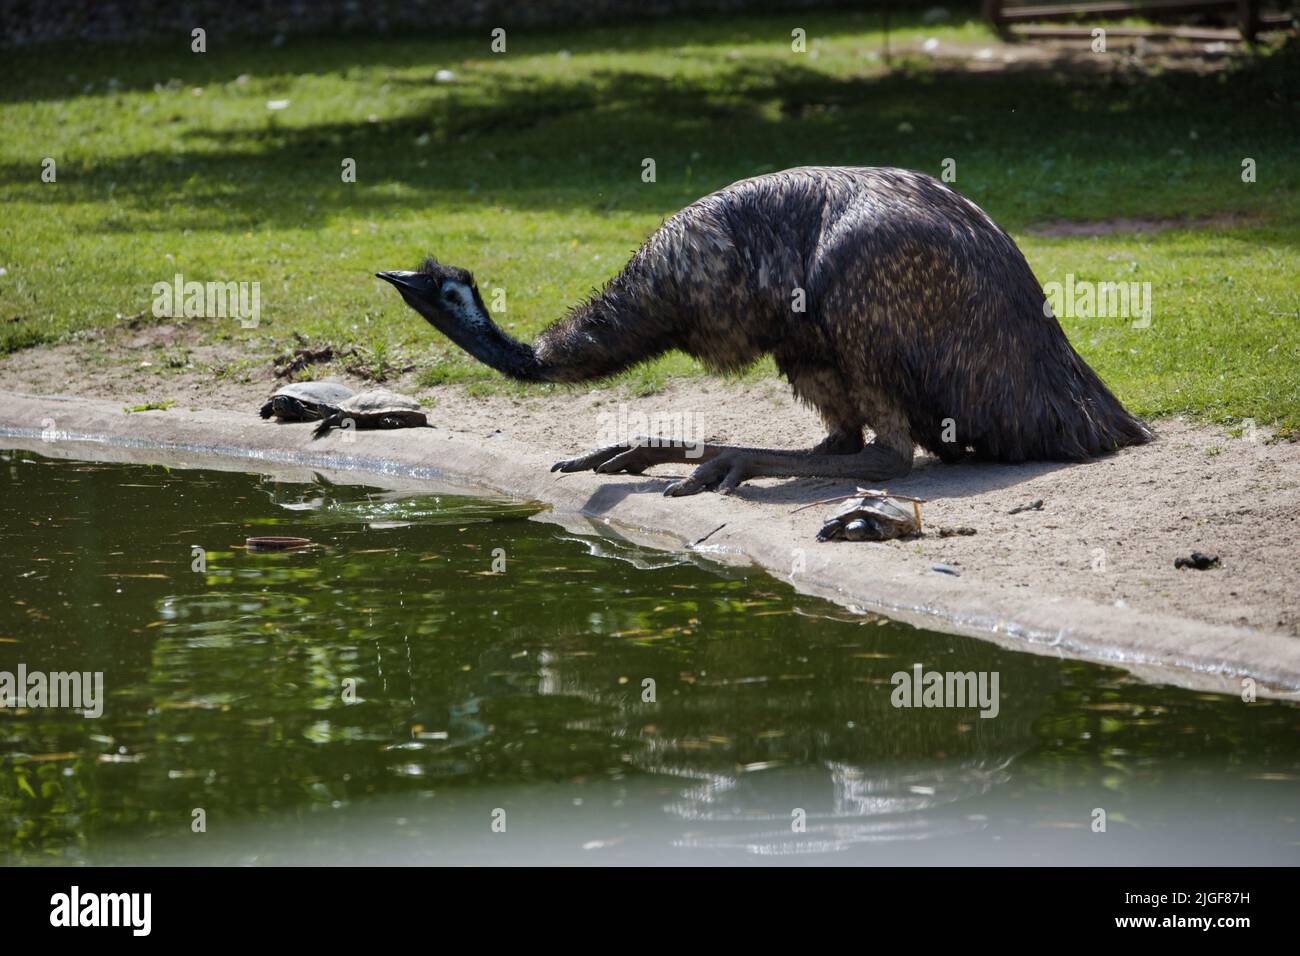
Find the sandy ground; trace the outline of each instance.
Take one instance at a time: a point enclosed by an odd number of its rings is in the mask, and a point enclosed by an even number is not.
[[[1154,423],[1159,441],[1084,465],[1038,464],[1020,466],[946,465],[921,455],[911,476],[887,484],[890,491],[927,499],[921,511],[929,533],[918,540],[889,542],[885,546],[914,562],[943,563],[988,582],[1045,595],[1071,595],[1215,623],[1300,634],[1300,444],[1233,438],[1223,430],[1167,420]],[[560,459],[604,444],[603,427],[624,417],[678,416],[700,427],[686,436],[731,444],[807,447],[823,437],[817,416],[797,404],[781,381],[747,387],[691,380],[647,398],[619,399],[596,393],[533,401],[443,399],[439,404],[462,431],[487,437],[497,429],[513,440],[554,450]],[[760,479],[746,484],[734,495],[750,505],[754,521],[853,489],[837,481]],[[835,504],[806,509],[797,516],[802,534],[790,546],[809,542]],[[1220,568],[1203,572],[1175,569],[1174,559],[1194,551],[1220,556]],[[976,529],[976,535],[940,538],[933,531],[964,526]],[[647,476],[686,476],[686,466],[663,466]],[[1042,499],[1041,511],[1009,512]],[[813,545],[840,548],[851,561],[853,544]],[[610,476],[610,482],[638,483],[633,476]]]
[[[944,465],[921,455],[910,477],[890,483],[889,490],[928,499],[922,511],[928,533],[919,539],[885,543],[898,562],[924,569],[947,564],[984,588],[1050,600],[1072,598],[1213,624],[1300,637],[1300,443],[1271,440],[1266,432],[1236,438],[1219,428],[1165,419],[1154,423],[1158,441],[1083,465]],[[633,397],[609,388],[525,398],[467,396],[461,388],[447,387],[419,393],[433,402],[431,420],[460,440],[518,449],[521,459],[550,461],[605,444],[613,431],[643,432],[651,422],[688,439],[802,448],[821,438],[817,417],[793,401],[783,381],[744,384],[694,378],[679,380],[653,396]],[[277,384],[269,366],[246,381],[204,377],[200,372],[160,375],[154,367],[92,358],[107,346],[118,356],[124,347],[142,356],[184,332],[167,326],[123,331],[104,341],[25,351],[0,359],[0,390],[37,395],[79,395],[128,404],[173,399],[172,417],[198,408],[254,411]],[[745,523],[787,536],[792,557],[808,549],[833,549],[834,560],[853,561],[862,544],[817,544],[812,538],[833,504],[789,514],[797,506],[853,490],[841,481],[764,479],[747,483],[733,496]],[[659,491],[669,477],[685,475],[685,466],[664,466],[642,476],[600,476],[606,497]],[[1221,567],[1209,571],[1175,570],[1174,559],[1194,551],[1220,556]],[[976,529],[974,536],[941,538],[934,532],[959,525]],[[223,356],[197,348],[191,352],[199,366]],[[366,386],[326,367],[318,377]],[[1042,509],[1011,514],[1010,510],[1042,499]],[[400,390],[416,390],[409,376],[389,384]],[[724,544],[731,531],[725,529],[709,541]]]

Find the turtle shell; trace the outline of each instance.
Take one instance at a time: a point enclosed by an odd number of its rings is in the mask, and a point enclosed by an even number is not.
[[[315,428],[314,437],[319,438],[335,427],[342,426],[345,421],[351,421],[357,429],[385,429],[428,426],[427,418],[418,401],[402,394],[383,389],[376,389],[359,393],[342,402]]]
[[[339,404],[339,410],[354,415],[380,415],[388,413],[420,411],[421,407],[418,401],[402,394],[383,389],[374,389],[355,394]]]
[[[859,497],[848,500],[828,519],[816,536],[819,541],[841,540],[864,541],[877,541],[912,536],[920,531],[914,506],[910,502],[887,498],[873,498]]]
[[[342,384],[323,382],[297,382],[282,386],[261,408],[261,417],[267,419],[273,416],[282,421],[310,421],[322,419],[333,413],[341,403],[354,396],[353,390]]]

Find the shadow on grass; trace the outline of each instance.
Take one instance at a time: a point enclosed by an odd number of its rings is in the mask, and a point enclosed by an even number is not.
[[[270,117],[259,129],[184,129],[177,150],[155,150],[109,160],[66,160],[60,168],[60,189],[41,196],[47,202],[82,203],[107,190],[124,209],[92,228],[101,232],[314,228],[339,215],[430,217],[463,212],[578,209],[664,215],[735,179],[796,165],[895,165],[937,173],[947,156],[958,161],[957,186],[1010,229],[1041,220],[1276,211],[1280,194],[1300,187],[1285,158],[1297,148],[1294,95],[1266,60],[1232,75],[1172,72],[1157,76],[1063,74],[1056,59],[1041,59],[986,73],[906,58],[891,71],[867,66],[860,75],[838,76],[791,63],[740,63],[708,73],[673,76],[609,68],[572,77],[485,71],[444,87],[407,80],[406,111],[395,120],[287,126]],[[1277,171],[1270,190],[1226,190],[1244,153]],[[338,171],[343,156],[358,163],[358,185],[342,184]],[[0,165],[5,180],[31,179],[25,164]],[[642,160],[656,160],[658,183],[641,182]]]
[[[0,47],[5,65],[0,77],[0,103],[58,101],[73,96],[104,96],[126,92],[146,92],[176,76],[188,86],[219,86],[247,73],[272,83],[304,75],[382,69],[478,67],[502,59],[490,52],[490,29],[470,31],[388,34],[336,33],[291,35],[278,47],[271,36],[232,38],[211,44],[208,54],[192,54],[188,34],[167,45],[152,40],[137,44],[36,46],[11,50]],[[696,13],[690,17],[656,18],[641,22],[522,30],[507,23],[510,57],[603,54],[614,55],[719,48],[770,41],[774,50],[789,49],[792,18],[812,37],[827,40],[868,36],[882,27],[880,11],[802,11],[788,16]],[[891,13],[890,30],[895,34],[926,28],[921,10]]]

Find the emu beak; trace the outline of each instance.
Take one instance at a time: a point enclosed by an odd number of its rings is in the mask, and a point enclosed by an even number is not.
[[[421,273],[408,271],[377,272],[375,276],[392,284],[405,296],[410,292],[423,299],[436,295],[438,284],[430,277]]]

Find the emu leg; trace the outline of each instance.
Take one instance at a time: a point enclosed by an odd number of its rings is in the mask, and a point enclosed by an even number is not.
[[[604,447],[585,455],[555,463],[551,471],[572,472],[590,470],[604,474],[640,474],[655,464],[700,464],[691,476],[673,483],[664,492],[670,496],[686,496],[713,488],[727,494],[746,479],[754,477],[844,477],[875,481],[904,476],[911,471],[911,455],[900,451],[893,443],[886,445],[877,441],[863,447],[859,433],[856,439],[851,435],[833,434],[813,449],[806,451],[754,448],[710,444],[686,445],[679,443],[653,445],[634,442]]]
[[[663,493],[669,496],[693,495],[705,490],[715,490],[724,494],[729,493],[747,479],[757,477],[802,477],[851,478],[866,481],[877,481],[906,476],[911,471],[912,456],[877,441],[869,444],[854,454],[823,454],[816,452],[745,448],[729,449],[698,466],[690,477],[674,482]]]
[[[588,470],[606,474],[624,473],[639,474],[649,467],[661,464],[700,464],[724,454],[742,452],[760,452],[766,450],[704,443],[684,444],[680,442],[641,438],[629,442],[603,447],[585,455],[556,462],[550,471],[572,472]],[[832,430],[827,437],[811,449],[812,455],[841,455],[859,452],[864,448],[861,426]]]
[[[826,438],[811,450],[813,455],[842,455],[860,452],[865,446],[861,424],[832,428]]]

